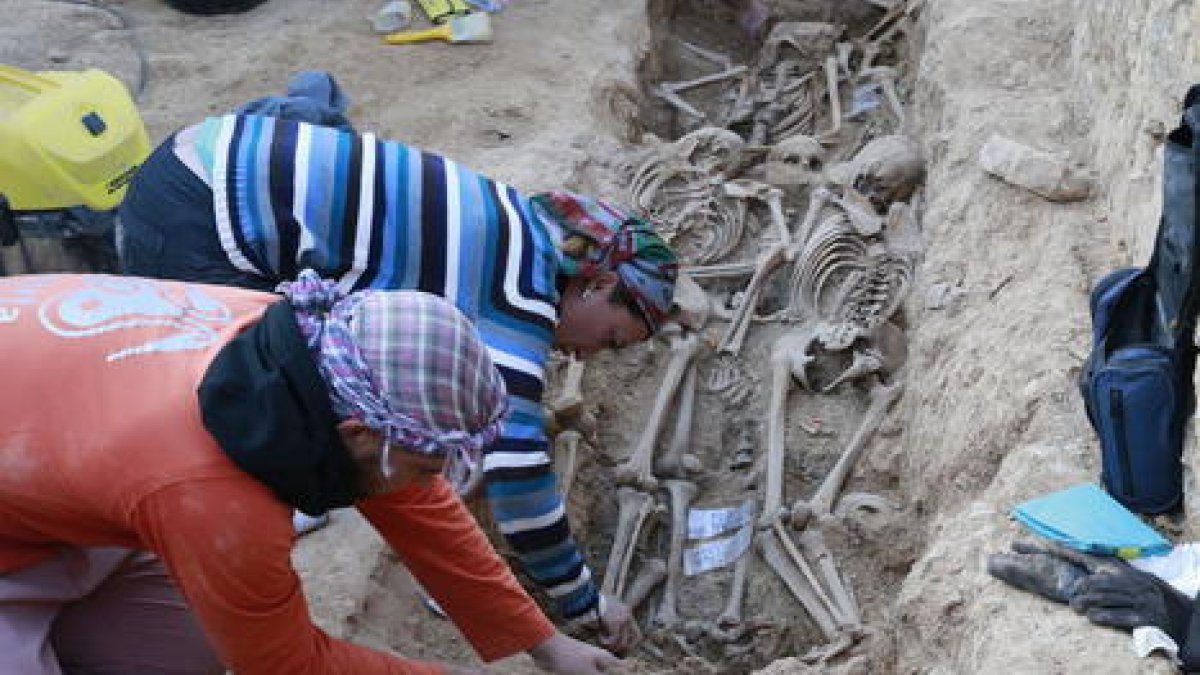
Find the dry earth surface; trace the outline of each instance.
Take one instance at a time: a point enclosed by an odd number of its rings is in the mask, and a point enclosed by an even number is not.
[[[746,672],[780,656],[761,672],[982,673],[1104,673],[1171,672],[1164,660],[1136,660],[1124,635],[1091,626],[1069,611],[1008,589],[984,573],[985,554],[1003,549],[1019,532],[1005,514],[1015,502],[1097,476],[1097,451],[1074,385],[1088,341],[1087,290],[1105,270],[1145,260],[1159,208],[1158,131],[1171,127],[1197,62],[1197,6],[1183,0],[927,0],[909,3],[912,31],[888,59],[900,72],[906,132],[918,141],[928,162],[925,186],[916,199],[924,253],[902,313],[910,350],[905,394],[886,419],[850,483],[887,497],[897,507],[876,519],[826,533],[862,606],[870,636],[855,652],[820,666],[799,657],[821,642],[819,632],[771,572],[759,563],[749,585],[745,612],[783,629],[748,657],[724,659],[705,651],[689,658],[670,640],[649,641],[628,666],[637,672]],[[725,51],[741,62],[753,57],[758,44],[711,3],[517,0],[494,18],[495,40],[491,45],[383,47],[368,27],[375,0],[273,0],[244,15],[208,19],[184,16],[153,0],[107,2],[130,19],[130,31],[96,8],[60,0],[0,0],[0,61],[32,69],[99,67],[137,86],[137,45],[149,66],[139,106],[155,143],[185,124],[281,89],[294,71],[311,68],[331,71],[352,98],[351,116],[359,128],[439,152],[527,190],[565,187],[627,201],[628,159],[654,135],[670,140],[687,129],[646,91],[659,77],[695,77],[662,39],[672,34]],[[339,511],[332,526],[300,541],[295,557],[318,622],[331,633],[414,656],[470,663],[473,654],[449,624],[432,618],[418,603],[407,575],[355,513]],[[637,442],[668,355],[661,343],[601,356],[587,369],[583,390],[599,407],[597,450],[582,459],[570,502],[572,521],[596,574],[604,569],[615,520],[613,468]],[[982,143],[994,132],[1084,164],[1097,178],[1090,200],[1056,204],[985,175],[976,161]],[[741,498],[739,474],[727,468],[739,423],[762,420],[769,380],[760,377],[746,404],[727,408],[711,393],[701,392],[691,448],[704,466],[697,506],[725,506]],[[810,437],[789,425],[788,500],[807,495],[827,471],[865,406],[864,391],[851,387],[827,397],[792,397],[789,420],[820,418],[835,435]],[[852,32],[871,25],[881,11],[865,0],[769,1],[776,18],[845,22]],[[686,619],[711,620],[724,604],[731,572],[727,568],[685,580],[679,609]],[[747,338],[747,362],[763,363],[777,333],[765,327]],[[494,666],[496,672],[533,672],[530,661],[518,657]],[[869,119],[850,130],[878,133]],[[1195,526],[1187,522],[1180,536],[1195,540]]]

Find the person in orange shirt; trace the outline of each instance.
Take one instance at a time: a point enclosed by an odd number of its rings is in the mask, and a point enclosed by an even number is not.
[[[133,673],[343,674],[473,672],[470,668],[411,660],[333,639],[313,625],[291,558],[293,508],[310,513],[354,504],[379,531],[486,662],[525,651],[552,673],[599,673],[619,662],[610,653],[557,632],[495,553],[454,491],[476,471],[481,450],[496,436],[507,398],[504,384],[469,321],[452,304],[416,291],[361,291],[347,296],[309,270],[275,294],[226,287],[97,275],[50,275],[0,278],[0,351],[7,361],[0,393],[0,675],[34,675],[84,672]]]

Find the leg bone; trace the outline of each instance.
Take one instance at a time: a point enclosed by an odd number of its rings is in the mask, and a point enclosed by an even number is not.
[[[733,78],[741,75],[747,71],[745,66],[740,65],[738,66],[732,66],[721,72],[709,74],[692,80],[673,82],[662,82],[659,86],[673,93],[678,93],[685,90]]]
[[[655,507],[655,501],[652,495],[627,487],[622,487],[617,490],[618,508],[618,521],[601,591],[605,595],[620,597],[638,536],[643,524]]]
[[[776,344],[772,354],[772,383],[767,422],[767,451],[765,461],[766,482],[763,511],[760,517],[760,525],[770,524],[782,510],[784,464],[786,452],[785,442],[786,404],[792,378],[797,378],[807,388],[805,368],[812,359],[806,354],[814,339],[812,332],[802,329],[784,334]]]
[[[842,123],[842,119],[837,60],[833,55],[826,59],[824,66],[826,74],[826,81],[830,103],[831,128],[819,135],[823,141],[836,140],[840,134]]]
[[[674,429],[666,451],[655,464],[658,475],[674,478],[685,478],[690,474],[697,473],[701,469],[698,457],[685,451],[691,447],[691,429],[693,420],[697,385],[697,370],[694,360],[689,366],[683,380],[679,394]]]
[[[667,566],[665,562],[656,558],[645,562],[639,570],[637,575],[630,584],[624,596],[625,603],[632,611],[637,609],[657,586],[663,582],[667,575]]]
[[[582,381],[585,368],[585,361],[572,356],[567,366],[562,390],[556,401],[551,405],[551,409],[557,418],[569,417],[577,413],[584,400],[582,389]]]
[[[678,44],[687,50],[703,58],[724,69],[729,69],[733,67],[732,59],[728,55],[711,50],[706,49],[681,39],[677,39]]]
[[[871,402],[859,426],[835,465],[820,486],[810,505],[815,515],[822,518],[831,516],[835,502],[848,476],[860,458],[874,432],[878,429],[891,406],[900,396],[903,390],[903,383],[899,381],[890,385],[877,385],[870,393]]]
[[[658,483],[653,474],[653,452],[668,407],[672,401],[693,359],[703,345],[698,333],[691,332],[681,336],[670,337],[671,356],[647,423],[634,449],[627,460],[615,470],[617,483],[635,485],[644,490],[652,490]]]
[[[742,623],[742,609],[748,577],[750,573],[750,567],[753,555],[748,549],[739,559],[736,564],[728,601],[716,621],[717,627],[723,631],[731,631]]]
[[[771,273],[789,261],[792,256],[790,242],[781,242],[772,245],[760,258],[744,294],[742,302],[728,326],[718,347],[718,351],[734,354],[739,353],[763,287]]]
[[[696,484],[689,481],[677,480],[668,480],[663,483],[669,493],[672,525],[668,563],[668,572],[661,605],[654,623],[660,627],[676,626],[680,619],[677,609],[678,592],[683,572],[683,550],[686,539],[687,521],[687,512],[698,491]]]
[[[811,523],[800,533],[798,543],[801,552],[815,567],[830,595],[831,599],[836,605],[846,628],[852,631],[861,630],[861,612],[851,589],[845,582],[824,539],[823,534],[815,523]]]
[[[909,0],[902,0],[892,5],[881,19],[864,34],[864,39],[878,43],[885,41],[893,35],[902,19],[908,10]]]
[[[661,85],[652,88],[653,93],[682,112],[697,119],[705,119],[706,115],[697,109],[679,96],[676,92]]]
[[[784,514],[779,514],[771,524],[771,529],[776,536],[782,548],[791,559],[813,591],[814,595],[827,611],[834,622],[839,628],[854,627],[851,617],[844,613],[841,607],[825,589],[809,561],[794,543],[786,523],[787,519]]]
[[[578,430],[568,429],[559,433],[554,439],[555,455],[554,465],[555,471],[559,478],[559,489],[565,502],[568,498],[573,482],[577,463],[578,449],[582,441],[583,436]]]
[[[761,531],[758,540],[759,551],[765,561],[777,574],[801,604],[827,640],[834,641],[839,635],[834,619],[826,605],[818,597],[812,585],[799,570],[795,561],[786,554],[781,547],[777,534],[772,530]]]

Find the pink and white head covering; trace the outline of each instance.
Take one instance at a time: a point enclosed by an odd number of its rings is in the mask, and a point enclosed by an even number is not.
[[[480,464],[482,450],[498,437],[507,407],[506,387],[473,325],[456,307],[440,297],[417,291],[361,291],[347,295],[311,270],[302,271],[295,282],[281,284],[278,289],[288,298],[320,372],[329,387],[333,409],[339,416],[357,418],[384,435],[386,442],[380,464],[385,475],[390,474],[389,449],[394,444],[408,451],[447,457],[447,477],[461,491]]]

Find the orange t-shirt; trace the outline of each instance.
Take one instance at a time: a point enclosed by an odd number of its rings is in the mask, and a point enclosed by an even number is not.
[[[43,275],[0,279],[0,354],[4,360],[0,402],[0,573],[44,560],[58,545],[119,546],[151,550],[162,558],[227,665],[240,675],[323,673],[347,674],[440,672],[436,665],[407,660],[331,638],[314,626],[289,556],[294,537],[289,507],[226,457],[202,423],[195,390],[211,360],[224,344],[255,322],[279,296],[240,289],[97,275]],[[554,628],[521,588],[446,482],[440,480],[362,501],[357,506],[448,613],[483,659],[492,660],[527,650],[553,634]]]

